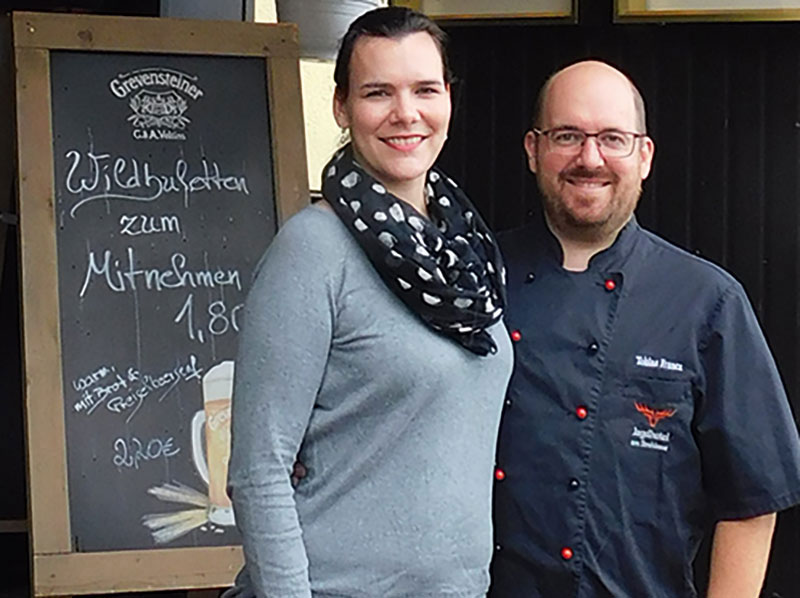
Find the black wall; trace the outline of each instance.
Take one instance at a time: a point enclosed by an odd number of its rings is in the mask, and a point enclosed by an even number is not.
[[[539,207],[535,179],[527,170],[522,144],[537,91],[551,72],[576,60],[592,56],[610,62],[631,76],[643,93],[648,109],[648,131],[657,144],[653,168],[637,211],[638,221],[671,241],[727,268],[744,284],[760,318],[790,396],[796,420],[800,421],[800,306],[798,283],[800,266],[800,23],[613,24],[610,0],[583,1],[578,25],[544,23],[448,25],[454,71],[458,80],[454,87],[454,120],[440,165],[460,182],[497,230],[520,225]],[[800,507],[780,514],[764,597],[800,597]],[[700,583],[706,572],[703,558],[698,564]]]

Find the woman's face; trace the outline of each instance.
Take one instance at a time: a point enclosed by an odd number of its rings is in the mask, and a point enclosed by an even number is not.
[[[442,60],[437,45],[428,33],[416,32],[399,38],[361,37],[355,42],[349,68],[349,91],[346,98],[334,95],[334,115],[339,126],[349,128],[356,155],[362,165],[391,191],[405,198],[405,193],[422,191],[426,173],[434,163],[445,141],[451,113],[450,90],[444,79]]]

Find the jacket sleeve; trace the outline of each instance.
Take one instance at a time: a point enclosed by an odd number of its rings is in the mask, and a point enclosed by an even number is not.
[[[697,418],[698,441],[703,463],[704,485],[711,499],[714,519],[741,519],[784,509],[800,501],[800,439],[778,371],[752,308],[741,286],[734,283],[721,297],[711,318],[708,337],[701,349],[705,379],[703,406]]]
[[[261,262],[248,296],[235,369],[232,426],[232,450],[228,481],[238,527],[242,532],[247,573],[256,596],[274,598],[311,598],[307,556],[303,542],[290,475],[306,431],[325,370],[332,336],[334,314],[331,266],[337,259],[325,245],[324,232],[315,230],[314,223],[326,214],[309,215],[308,209],[287,223],[273,241]]]

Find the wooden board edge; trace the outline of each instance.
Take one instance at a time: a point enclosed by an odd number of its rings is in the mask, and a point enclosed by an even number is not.
[[[775,8],[753,9],[719,8],[675,9],[648,9],[646,0],[615,0],[615,7],[614,20],[618,22],[643,22],[662,21],[685,22],[693,21],[722,22],[790,21],[795,20],[800,20],[800,8]]]
[[[182,548],[108,552],[35,555],[33,565],[34,575],[33,592],[35,596],[60,596],[99,593],[141,592],[157,590],[179,590],[221,588],[231,586],[244,561],[241,546]]]
[[[274,57],[299,57],[298,32],[296,25],[288,23],[275,24],[169,18],[102,16],[98,15],[20,12],[14,12],[13,17],[14,38],[16,47],[98,51],[153,52]]]
[[[271,111],[272,152],[274,165],[276,208],[279,224],[283,224],[286,220],[309,203],[309,193],[300,79],[299,61],[287,58],[273,58],[268,61],[268,77],[269,100]]]
[[[22,534],[28,532],[28,521],[25,519],[0,519],[0,534]]]
[[[532,7],[523,7],[521,2],[519,10],[507,10],[500,12],[489,11],[481,13],[465,13],[452,11],[431,9],[427,7],[426,0],[391,0],[389,4],[406,7],[424,13],[433,19],[448,24],[452,22],[464,21],[469,22],[494,21],[507,22],[513,20],[529,20],[556,21],[570,23],[576,22],[578,6],[578,0],[571,0],[569,8],[565,10],[557,8],[549,8],[545,9]]]
[[[49,55],[45,50],[18,48],[16,54],[16,90],[17,130],[27,132],[17,138],[20,287],[21,291],[23,385],[27,467],[29,492],[28,508],[32,534],[31,545],[33,552],[60,552],[69,550],[71,545],[68,506],[65,423],[61,371],[61,352],[54,200],[51,106],[50,102]]]

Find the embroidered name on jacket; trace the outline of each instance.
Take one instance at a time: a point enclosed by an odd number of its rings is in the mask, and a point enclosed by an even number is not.
[[[630,446],[665,452],[669,450],[670,433],[657,432],[651,429],[641,429],[636,426],[634,426],[630,442]]]
[[[641,367],[682,372],[683,370],[683,365],[682,363],[670,361],[662,357],[660,359],[645,355],[635,355],[636,366]]]

